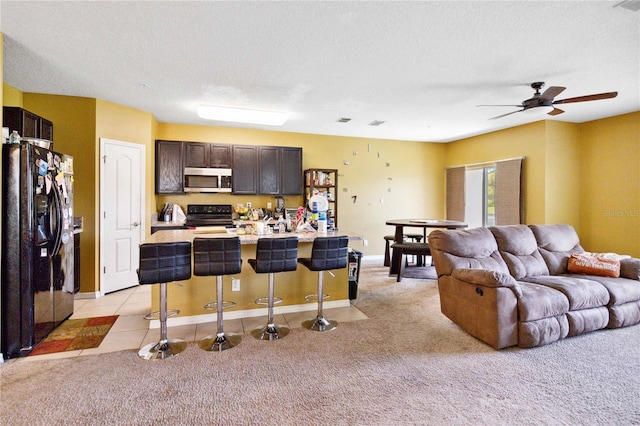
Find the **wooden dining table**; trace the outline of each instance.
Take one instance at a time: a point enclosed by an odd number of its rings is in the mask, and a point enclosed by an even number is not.
[[[397,242],[402,242],[404,238],[404,228],[408,227],[423,228],[423,242],[427,241],[427,228],[454,229],[464,228],[468,226],[465,222],[440,219],[393,219],[386,221],[386,225],[395,226],[394,241]],[[389,274],[394,275],[398,274],[397,267],[397,252],[394,248],[392,255]]]

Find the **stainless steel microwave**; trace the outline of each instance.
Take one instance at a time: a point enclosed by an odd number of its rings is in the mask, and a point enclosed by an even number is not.
[[[227,168],[196,168],[188,167],[184,169],[185,179],[185,192],[231,192],[232,188],[232,170]]]

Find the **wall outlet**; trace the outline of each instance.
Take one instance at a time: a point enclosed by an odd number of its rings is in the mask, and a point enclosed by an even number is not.
[[[232,291],[240,291],[240,279],[232,278]]]
[[[271,202],[267,202],[267,209],[271,210],[272,206],[272,203]]]
[[[368,240],[364,239],[363,242],[363,246],[366,246],[364,247],[368,246]]]

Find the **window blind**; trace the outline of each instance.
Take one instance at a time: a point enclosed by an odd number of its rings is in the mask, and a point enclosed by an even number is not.
[[[465,167],[457,167],[455,168],[450,168],[446,170],[446,217],[448,220],[465,221],[465,195],[464,191],[465,183]]]
[[[524,215],[522,191],[522,158],[496,162],[495,199],[495,203],[496,225],[502,225],[520,224],[524,223]]]

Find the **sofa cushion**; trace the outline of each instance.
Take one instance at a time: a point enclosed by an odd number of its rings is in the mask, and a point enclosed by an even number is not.
[[[618,278],[586,275],[579,275],[567,274],[568,277],[585,278],[597,282],[606,288],[610,296],[608,306],[612,306],[621,305],[626,303],[640,301],[640,282],[635,280],[620,277]]]
[[[531,229],[525,225],[508,225],[489,228],[496,240],[500,252],[507,265],[512,276],[516,279],[520,279],[527,276],[549,275],[549,271],[544,260],[539,252],[536,239]]]
[[[520,321],[518,324],[518,346],[524,348],[529,348],[541,346],[557,341],[566,337],[569,331],[569,327],[567,318],[565,314],[533,321]]]
[[[584,276],[574,276],[560,275],[558,276],[548,276],[526,277],[522,279],[526,281],[550,287],[563,293],[567,298],[569,302],[569,307],[571,311],[605,306],[609,303],[610,297],[609,293],[605,287],[596,281],[584,278]]]
[[[569,256],[574,253],[582,253],[584,251],[579,241],[579,237],[572,226],[565,224],[556,224],[554,225],[529,225],[536,239],[540,253],[545,261],[550,274],[555,275],[567,273],[567,264]]]
[[[628,278],[633,280],[640,281],[640,259],[636,258],[629,258],[627,259],[621,259],[620,262],[621,266],[620,275],[621,277]]]
[[[521,293],[518,302],[519,321],[532,321],[565,314],[569,311],[569,302],[566,296],[561,292],[550,287],[526,282],[518,282]]]
[[[484,269],[508,274],[509,270],[498,250],[497,243],[491,232],[486,228],[470,228],[455,230],[434,230],[429,234],[428,239],[433,261],[439,276],[450,275],[454,269]]]

